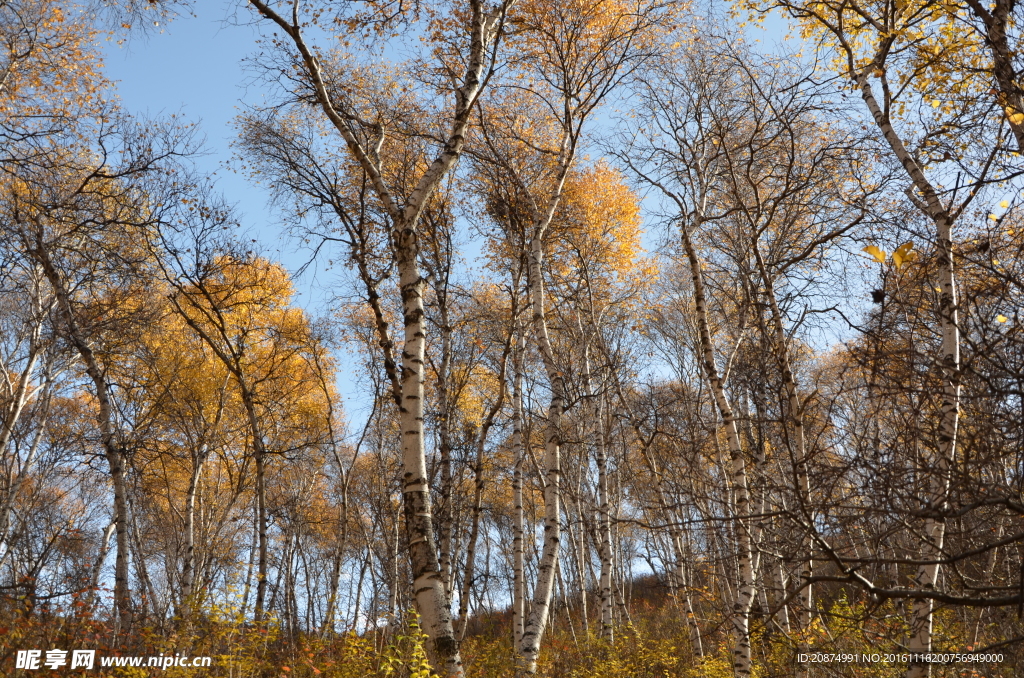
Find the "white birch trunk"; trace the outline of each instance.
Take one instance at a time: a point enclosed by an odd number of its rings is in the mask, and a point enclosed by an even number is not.
[[[423,420],[425,327],[422,294],[423,282],[418,265],[417,224],[429,198],[461,154],[473,109],[484,85],[486,71],[493,60],[505,9],[503,4],[491,9],[480,0],[470,0],[467,25],[470,45],[462,80],[453,89],[454,106],[451,128],[439,152],[416,182],[404,205],[400,207],[385,180],[376,150],[361,143],[351,120],[338,109],[328,90],[319,62],[304,40],[301,21],[295,9],[287,20],[262,0],[250,0],[253,6],[287,34],[297,49],[321,110],[337,131],[366,174],[394,224],[394,255],[398,267],[404,317],[404,346],[402,358],[400,425],[402,434],[403,492],[415,605],[430,641],[428,651],[432,665],[449,678],[462,678],[464,672],[452,624],[448,592],[445,587],[436,549],[426,468]]]
[[[928,488],[928,503],[931,510],[939,513],[946,508],[951,479],[950,475],[956,454],[961,390],[960,359],[960,335],[958,323],[958,303],[952,251],[952,221],[936,190],[908,150],[875,98],[866,70],[852,73],[863,99],[887,142],[924,200],[919,206],[935,225],[937,257],[934,270],[939,289],[938,311],[941,337],[939,362],[943,377],[938,446],[931,464],[933,469]],[[933,600],[918,599],[913,602],[907,651],[916,655],[931,651],[933,616]],[[942,555],[945,527],[944,518],[931,516],[927,518],[923,527],[924,543],[921,550],[921,560],[938,560]],[[933,591],[937,582],[940,565],[935,563],[919,566],[913,581],[918,590]],[[912,662],[908,666],[905,678],[923,678],[930,675],[930,665],[922,662]]]
[[[101,535],[96,558],[93,565],[90,577],[90,593],[89,598],[92,603],[96,601],[102,567],[105,561],[109,551],[110,540],[113,535],[116,528],[116,522],[110,522]]]
[[[561,509],[560,423],[564,407],[564,386],[563,377],[555,362],[554,353],[549,337],[545,308],[545,296],[542,276],[543,254],[543,234],[557,205],[557,193],[548,213],[531,238],[528,271],[528,280],[532,309],[532,324],[535,341],[548,377],[551,392],[545,429],[544,486],[545,519],[544,524],[544,539],[532,605],[520,646],[520,666],[516,668],[519,675],[535,676],[540,646],[548,621],[556,572],[561,533],[560,517]]]
[[[514,464],[512,485],[514,510],[513,531],[513,628],[514,650],[518,660],[519,652],[525,628],[525,601],[526,597],[525,580],[524,536],[525,526],[525,513],[523,505],[523,465],[525,456],[523,438],[522,354],[526,346],[526,336],[525,331],[520,330],[513,356],[514,375],[513,380],[513,434],[512,443]]]
[[[115,584],[114,597],[116,616],[116,629],[121,630],[130,625],[132,617],[128,571],[129,545],[127,493],[124,464],[125,460],[123,433],[117,425],[109,387],[102,369],[90,343],[83,335],[62,277],[53,264],[40,232],[34,245],[30,247],[30,252],[40,266],[54,293],[58,309],[64,320],[66,335],[82,360],[93,387],[98,406],[97,419],[101,443],[108,465],[113,491],[113,502],[117,552],[115,558]]]
[[[774,569],[776,588],[782,598],[786,598],[787,584],[783,563],[779,561]],[[783,631],[788,635],[792,632],[790,623],[789,606],[785,603],[779,611],[778,616],[780,625]]]
[[[614,603],[612,583],[613,560],[611,526],[608,501],[607,455],[604,425],[603,410],[600,399],[594,394],[589,353],[589,345],[583,349],[583,375],[584,395],[590,403],[590,415],[593,426],[596,464],[598,472],[597,499],[598,507],[598,547],[600,562],[599,594],[600,610],[600,637],[610,643],[614,642]]]
[[[409,226],[397,233],[397,253],[404,320],[404,342],[402,354],[402,402],[400,407],[401,447],[403,466],[402,490],[404,499],[404,512],[413,582],[412,595],[424,629],[430,639],[428,650],[432,664],[447,676],[463,676],[463,668],[453,627],[448,596],[441,569],[434,537],[431,501],[426,464],[424,432],[425,326],[425,312],[422,294],[424,285],[417,261],[418,253],[415,230]]]
[[[198,493],[200,479],[207,451],[205,444],[195,460],[186,495],[185,555],[182,569],[181,592],[181,599],[182,607],[181,616],[186,619],[191,616],[191,610],[193,606],[193,587],[195,564],[196,497]]]
[[[800,579],[798,619],[800,635],[797,644],[798,653],[809,652],[809,632],[813,617],[813,594],[812,585],[809,581],[813,574],[813,539],[810,531],[814,528],[814,517],[811,507],[811,495],[806,444],[806,436],[801,401],[795,376],[793,372],[782,314],[778,302],[773,278],[769,274],[758,243],[754,242],[754,254],[771,312],[776,346],[776,357],[780,365],[786,397],[789,424],[792,430],[793,465],[796,489],[807,526],[801,540],[801,551],[805,556],[801,563],[799,574]],[[808,674],[808,663],[797,662],[795,668],[795,678],[805,678]],[[788,627],[788,612],[785,620]]]
[[[255,485],[257,548],[257,577],[256,596],[254,606],[254,619],[258,622],[263,620],[265,610],[269,561],[268,528],[268,517],[266,505],[266,451],[261,426],[256,410],[255,397],[248,385],[240,366],[240,357],[236,354],[232,363],[226,364],[236,378],[246,415],[252,441],[256,472]],[[212,348],[216,351],[216,346],[208,341]]]
[[[23,485],[31,475],[33,465],[37,457],[39,447],[47,430],[51,400],[52,374],[43,375],[43,384],[38,388],[42,393],[42,403],[35,414],[38,418],[35,436],[27,453],[23,459],[13,459],[4,479],[3,498],[0,504],[0,549],[0,567],[4,563],[11,552],[7,541],[11,526],[11,518],[15,502]],[[0,447],[0,453],[2,455],[11,438],[7,438]],[[11,419],[12,430],[16,419]]]
[[[755,573],[750,511],[750,496],[745,459],[734,414],[715,360],[708,315],[707,302],[700,260],[695,250],[689,233],[684,225],[681,230],[683,244],[691,270],[700,342],[701,363],[722,420],[722,429],[727,441],[730,459],[729,470],[732,488],[732,504],[735,529],[738,580],[733,606],[732,622],[735,634],[735,642],[733,650],[733,670],[736,678],[749,678],[752,673],[752,663],[750,633],[750,615],[755,593]]]

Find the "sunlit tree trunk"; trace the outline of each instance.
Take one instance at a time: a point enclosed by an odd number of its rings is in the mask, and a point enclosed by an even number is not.
[[[106,560],[109,551],[110,541],[116,529],[116,522],[111,522],[104,530],[101,534],[96,557],[91,571],[90,580],[90,600],[94,603],[96,599],[96,593],[99,587],[99,582],[103,564]]]
[[[673,529],[672,541],[675,552],[675,559],[676,581],[681,593],[692,650],[697,657],[704,657],[703,640],[692,602],[692,568],[686,565],[690,554],[686,548],[681,531],[677,529]]]
[[[543,545],[531,609],[526,622],[520,648],[519,674],[530,676],[535,674],[540,646],[549,618],[561,538],[561,417],[564,410],[564,383],[563,376],[555,361],[554,351],[550,341],[546,314],[543,269],[544,252],[542,239],[557,204],[557,196],[548,214],[544,217],[531,240],[528,267],[528,282],[531,301],[532,327],[536,346],[548,377],[551,392],[545,425],[544,486],[543,490],[545,510]]]
[[[470,0],[466,9],[467,48],[464,58],[465,70],[453,79],[451,125],[435,158],[427,163],[402,204],[388,184],[377,152],[384,140],[382,127],[376,131],[375,149],[365,142],[356,120],[330,92],[318,59],[306,43],[297,3],[287,19],[263,0],[250,0],[253,7],[291,39],[316,103],[365,173],[393,224],[393,256],[398,269],[404,322],[399,423],[402,437],[403,485],[408,551],[413,576],[413,599],[430,642],[428,648],[433,666],[450,678],[462,678],[464,671],[452,624],[449,598],[438,560],[425,459],[424,420],[424,353],[426,330],[424,321],[423,280],[417,259],[419,253],[417,227],[428,200],[460,156],[473,111],[493,60],[504,17],[505,5],[489,6],[478,0]]]
[[[193,460],[193,465],[186,494],[185,519],[185,555],[182,569],[181,590],[182,610],[181,615],[185,618],[190,617],[193,604],[193,584],[195,576],[195,543],[196,521],[196,499],[199,489],[203,469],[208,451],[208,446],[203,444]]]
[[[443,665],[450,675],[462,675],[461,660],[452,624],[448,593],[445,587],[434,536],[424,441],[424,361],[425,337],[423,293],[423,281],[417,261],[416,233],[410,228],[405,228],[396,235],[399,241],[398,262],[405,328],[402,358],[402,403],[400,409],[401,445],[403,465],[403,482],[404,512],[413,582],[413,596],[425,630],[432,639],[435,665]]]
[[[795,485],[803,521],[807,524],[802,534],[800,552],[804,555],[799,572],[800,581],[798,617],[801,635],[797,644],[797,651],[804,654],[810,650],[808,635],[813,617],[813,592],[810,580],[813,574],[813,543],[811,532],[814,528],[814,516],[812,510],[810,481],[808,471],[808,454],[801,400],[793,370],[782,313],[777,300],[774,280],[767,269],[759,244],[755,242],[753,248],[757,265],[771,313],[776,358],[779,362],[786,399],[788,422],[791,429],[791,444]],[[797,662],[795,676],[802,678],[807,675],[809,663]],[[788,614],[786,620],[788,626]]]
[[[30,251],[41,267],[54,293],[59,311],[64,322],[66,335],[80,357],[92,384],[97,402],[97,416],[100,432],[100,440],[108,466],[113,493],[113,507],[116,541],[114,602],[120,629],[130,626],[132,619],[129,576],[129,545],[127,491],[125,472],[126,454],[124,436],[117,426],[109,386],[103,371],[88,339],[83,335],[62,277],[55,267],[41,235]]]
[[[0,434],[0,454],[5,453],[26,402],[30,395],[43,401],[35,410],[35,434],[27,452],[22,459],[12,454],[0,487],[0,549],[0,565],[2,565],[11,553],[8,538],[11,528],[11,517],[15,503],[23,485],[31,476],[40,445],[48,427],[53,383],[52,368],[47,366],[38,378],[42,383],[31,389],[27,388],[36,363],[36,353],[30,349],[28,362],[13,391],[8,397],[8,407]],[[0,364],[0,372],[5,367]]]
[[[681,228],[682,240],[691,272],[700,344],[701,366],[710,386],[722,423],[722,430],[728,446],[733,514],[739,579],[735,591],[732,619],[735,635],[735,644],[732,652],[734,675],[738,678],[747,678],[753,674],[750,629],[750,616],[756,585],[750,510],[750,496],[745,458],[734,413],[725,390],[725,386],[717,365],[713,348],[701,262],[693,245],[690,234],[685,224]]]
[[[1016,141],[1018,151],[1024,151],[1024,121],[1019,117],[1024,111],[1024,93],[1019,83],[1014,63],[1015,51],[1011,44],[1007,29],[1013,27],[1016,21],[1013,17],[1016,3],[1011,0],[997,0],[986,5],[979,0],[967,0],[967,5],[972,13],[982,22],[985,41],[992,57],[992,74],[997,90],[997,100],[1006,114],[1007,121]]]

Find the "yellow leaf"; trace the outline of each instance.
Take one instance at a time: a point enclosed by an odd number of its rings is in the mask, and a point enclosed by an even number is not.
[[[1009,204],[1008,200],[1004,200],[999,203],[1000,207],[1004,209],[1008,208]]]
[[[940,105],[940,101],[938,100],[933,100],[932,104],[931,104],[933,108],[938,108]]]
[[[1000,314],[996,316],[996,318],[997,322],[1002,323],[1003,323],[1007,322],[1008,318],[1005,316],[1001,314]]]
[[[916,252],[912,251],[914,246],[914,242],[906,242],[899,247],[893,252],[892,257],[894,263],[897,269],[901,269],[903,264],[910,262],[916,259]]]
[[[870,255],[877,261],[880,263],[884,263],[887,253],[879,248],[873,245],[866,246],[862,250]]]

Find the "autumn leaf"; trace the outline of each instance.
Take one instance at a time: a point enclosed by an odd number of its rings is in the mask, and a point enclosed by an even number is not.
[[[880,263],[884,263],[888,253],[874,245],[870,245],[863,248],[862,250],[870,255],[877,261]]]
[[[895,250],[892,255],[892,259],[894,264],[899,271],[905,263],[913,261],[917,258],[917,253],[913,249],[914,245],[913,242],[906,242]]]

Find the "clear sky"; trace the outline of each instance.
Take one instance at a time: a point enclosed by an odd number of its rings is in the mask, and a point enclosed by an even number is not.
[[[235,135],[230,122],[238,114],[243,101],[258,94],[256,89],[247,90],[245,84],[249,77],[241,62],[256,46],[257,33],[253,27],[232,22],[234,2],[198,2],[194,16],[181,16],[148,35],[134,35],[120,46],[108,41],[106,65],[109,76],[118,82],[117,93],[126,109],[132,114],[154,116],[182,113],[192,121],[199,122],[206,139],[207,155],[196,160],[201,170],[216,172],[218,188],[230,201],[236,203],[243,224],[258,231],[262,240],[275,254],[279,244],[273,218],[267,213],[263,193],[244,177],[227,169],[226,164],[231,156],[230,144]]]

